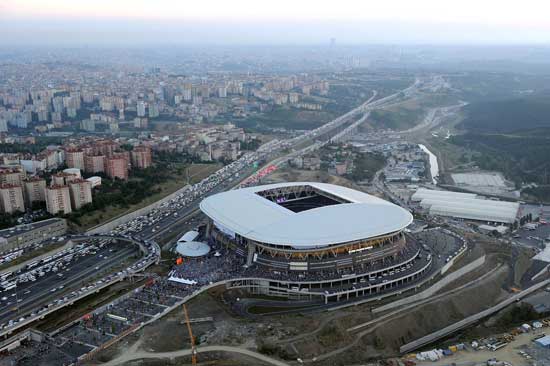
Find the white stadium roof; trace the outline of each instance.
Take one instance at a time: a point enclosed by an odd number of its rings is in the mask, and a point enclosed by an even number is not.
[[[296,182],[266,185],[228,191],[210,196],[202,201],[200,205],[201,210],[212,219],[218,228],[230,235],[238,234],[244,237],[263,243],[275,245],[287,245],[299,249],[322,247],[383,235],[401,230],[412,222],[412,215],[406,210],[396,205],[371,195],[341,186],[322,183],[304,182]],[[318,190],[343,199],[349,202],[310,209],[296,213],[257,194],[262,191],[291,186],[310,186]]]
[[[424,208],[429,209],[429,213],[433,215],[448,216],[472,220],[507,223],[512,223],[516,220],[519,209],[519,203],[515,202],[497,201],[479,198],[474,194],[431,190],[420,188],[416,192],[412,197],[412,201],[420,201],[420,205]]]

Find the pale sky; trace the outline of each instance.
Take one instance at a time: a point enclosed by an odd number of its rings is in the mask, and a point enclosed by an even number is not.
[[[83,40],[102,42],[97,36],[98,32],[103,37],[111,31],[116,37],[124,33],[128,40],[142,32],[149,38],[152,32],[163,34],[162,24],[169,26],[173,35],[181,31],[186,41],[193,40],[189,32],[196,32],[196,38],[216,39],[216,31],[222,43],[228,41],[261,42],[263,36],[266,42],[288,42],[289,34],[283,34],[290,29],[296,32],[294,38],[296,43],[321,40],[333,33],[338,39],[353,43],[384,41],[430,41],[469,42],[486,41],[525,43],[535,42],[550,43],[550,0],[326,0],[72,0],[0,0],[0,33],[11,33],[16,38],[27,39],[35,31],[39,31],[44,41],[54,41],[64,34],[70,33],[71,38],[81,34]]]

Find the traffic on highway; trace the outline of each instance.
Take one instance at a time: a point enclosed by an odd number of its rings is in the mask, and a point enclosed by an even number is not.
[[[11,331],[23,322],[27,323],[48,313],[56,310],[101,289],[134,273],[142,270],[157,260],[160,252],[157,245],[150,241],[144,241],[137,246],[133,239],[110,236],[68,236],[75,242],[73,246],[38,260],[27,261],[25,265],[16,271],[6,271],[0,274],[0,332]]]

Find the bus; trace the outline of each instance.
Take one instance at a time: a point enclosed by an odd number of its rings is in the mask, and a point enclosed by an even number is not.
[[[17,286],[18,285],[14,282],[10,282],[12,283],[9,283],[4,286],[2,286],[2,291],[7,292],[5,291],[9,291],[16,288]]]
[[[38,265],[39,264],[38,261],[34,261],[32,262],[28,264],[27,264],[26,268],[27,266],[27,269],[30,269]]]

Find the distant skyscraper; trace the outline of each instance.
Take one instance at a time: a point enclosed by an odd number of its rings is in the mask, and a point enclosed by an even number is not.
[[[149,117],[151,118],[155,118],[159,116],[159,109],[157,104],[156,103],[152,103],[150,104],[149,105]]]
[[[137,106],[137,116],[140,117],[145,117],[146,113],[146,103],[143,101],[138,101]]]
[[[90,119],[86,119],[86,120],[81,121],[81,129],[86,131],[89,132],[94,132],[95,130],[95,121]]]

